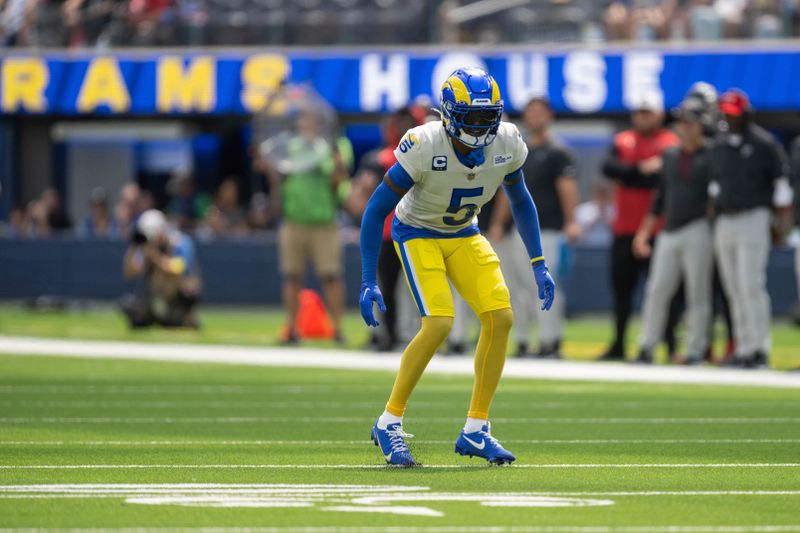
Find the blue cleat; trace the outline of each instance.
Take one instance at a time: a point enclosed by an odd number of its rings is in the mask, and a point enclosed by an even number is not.
[[[383,456],[387,463],[394,466],[410,467],[416,465],[408,447],[405,442],[404,438],[412,438],[413,435],[404,432],[400,423],[388,424],[386,429],[380,429],[376,423],[371,432],[371,438],[375,445],[380,447]]]
[[[516,458],[512,453],[503,448],[501,444],[490,434],[490,425],[483,425],[481,430],[471,433],[465,433],[463,429],[455,445],[455,452],[463,456],[476,457],[485,458],[488,462],[499,465],[512,463]]]

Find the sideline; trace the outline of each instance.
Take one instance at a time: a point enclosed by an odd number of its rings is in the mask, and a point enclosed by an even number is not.
[[[395,371],[399,364],[400,353],[373,355],[363,352],[309,348],[255,347],[217,345],[177,344],[71,340],[0,336],[0,354],[27,355],[197,363],[360,370]],[[504,377],[567,381],[624,382],[744,386],[800,389],[800,373],[760,370],[723,369],[708,367],[646,366],[627,363],[608,363],[554,360],[523,360],[509,359],[504,370]],[[473,361],[471,357],[434,357],[426,371],[430,373],[456,375],[473,375]]]

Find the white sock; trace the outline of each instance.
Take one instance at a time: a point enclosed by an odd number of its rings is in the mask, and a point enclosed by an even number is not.
[[[473,433],[481,430],[483,426],[488,424],[488,420],[472,418],[468,417],[465,424],[464,429],[464,433]]]
[[[378,420],[377,425],[379,429],[386,429],[389,424],[393,424],[398,423],[402,424],[403,420],[403,417],[394,415],[385,410]]]

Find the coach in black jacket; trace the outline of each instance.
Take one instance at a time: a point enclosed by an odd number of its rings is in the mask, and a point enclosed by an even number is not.
[[[751,122],[751,107],[747,94],[733,88],[720,97],[720,109],[724,117],[725,127],[711,152],[712,178],[719,188],[715,206],[719,214],[714,233],[714,246],[725,291],[732,308],[736,346],[736,356],[733,361],[735,366],[753,367],[765,365],[770,346],[770,302],[766,287],[766,270],[771,241],[770,223],[772,206],[787,207],[792,199],[787,177],[789,171],[785,152],[769,133]],[[776,194],[776,184],[780,185],[777,190],[789,189],[787,202],[787,194]]]

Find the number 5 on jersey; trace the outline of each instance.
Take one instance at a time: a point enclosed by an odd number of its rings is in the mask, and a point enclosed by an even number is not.
[[[443,222],[448,225],[457,226],[461,225],[473,218],[479,206],[473,203],[462,204],[462,199],[469,198],[479,197],[483,195],[484,187],[476,188],[454,188],[452,194],[449,206],[446,211],[457,216],[462,211],[466,211],[462,217],[448,216],[443,217]]]

